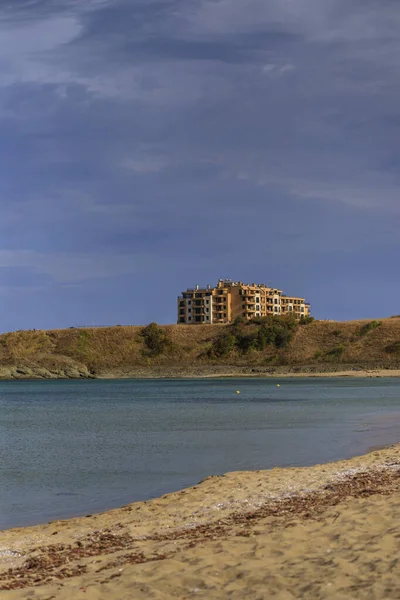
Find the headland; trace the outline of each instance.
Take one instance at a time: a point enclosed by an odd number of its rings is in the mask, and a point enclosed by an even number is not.
[[[60,379],[119,378],[240,377],[244,376],[263,377],[306,376],[400,376],[400,317],[380,320],[340,322],[328,321],[315,321],[304,324],[286,322],[285,318],[272,324],[263,321],[230,325],[217,325],[121,326],[98,328],[75,328],[47,331],[17,331],[0,335],[0,379]]]

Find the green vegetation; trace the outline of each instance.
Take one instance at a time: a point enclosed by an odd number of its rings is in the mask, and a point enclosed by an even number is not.
[[[236,340],[235,336],[230,332],[225,332],[214,341],[212,346],[208,352],[208,355],[212,357],[217,357],[217,358],[229,356],[235,346]]]
[[[379,326],[359,321],[336,323],[329,321],[315,321],[308,327],[288,315],[277,317],[257,318],[249,322],[238,318],[233,325],[191,325],[163,326],[153,323],[144,327],[126,326],[102,328],[81,328],[47,331],[29,331],[11,332],[0,335],[0,375],[10,368],[26,369],[39,372],[43,369],[48,369],[53,373],[64,372],[79,373],[87,369],[98,376],[126,376],[130,374],[145,373],[170,374],[176,369],[193,373],[209,367],[213,370],[224,366],[243,367],[262,372],[268,370],[267,366],[290,366],[294,368],[318,364],[328,371],[335,364],[381,368],[386,365],[390,368],[400,368],[400,319],[382,319]],[[360,336],[360,330],[368,332]]]
[[[345,350],[344,346],[336,346],[325,352],[324,357],[327,360],[335,360],[340,359],[343,354]]]
[[[144,353],[148,356],[157,356],[163,353],[166,348],[172,344],[169,338],[165,329],[157,325],[157,323],[153,322],[148,325],[142,329],[141,334],[143,338],[144,342]]]
[[[299,319],[299,324],[302,325],[308,325],[315,321],[314,317],[310,316],[301,316],[300,321]]]
[[[400,355],[400,341],[396,341],[390,344],[385,347],[385,352],[392,354]]]
[[[368,323],[367,323],[361,327],[358,333],[360,337],[361,337],[367,334],[371,331],[381,326],[381,322],[375,320]]]
[[[278,317],[258,317],[248,321],[236,319],[232,326],[214,341],[208,352],[208,357],[217,357],[228,356],[235,350],[241,354],[246,354],[252,351],[261,351],[270,346],[280,349],[288,345],[292,338],[294,332],[298,325],[298,321],[290,315]]]

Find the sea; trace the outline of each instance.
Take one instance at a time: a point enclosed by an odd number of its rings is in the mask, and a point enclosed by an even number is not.
[[[400,441],[400,378],[295,378],[291,379],[229,378],[225,379],[30,381],[0,382],[0,529],[36,524],[105,510],[135,501],[148,499],[195,484],[208,476],[241,470],[267,469],[273,467],[306,466],[350,457]]]

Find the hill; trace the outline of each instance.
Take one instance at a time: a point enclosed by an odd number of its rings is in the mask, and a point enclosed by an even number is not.
[[[153,324],[146,327],[131,326],[43,331],[19,331],[0,335],[0,378],[58,378],[188,376],[244,374],[267,375],[293,373],[309,373],[377,369],[400,369],[400,316],[376,321],[357,321],[347,322],[315,321],[299,324],[287,318],[260,319],[252,323],[237,323],[233,325],[178,325],[160,326]]]

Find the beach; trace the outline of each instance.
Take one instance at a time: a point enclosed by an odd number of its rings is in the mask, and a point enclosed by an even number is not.
[[[370,368],[351,365],[330,365],[323,368],[319,366],[287,366],[271,367],[225,366],[171,367],[141,367],[117,370],[110,372],[105,371],[97,378],[102,380],[123,379],[209,379],[246,377],[251,378],[327,378],[381,378],[385,377],[400,378],[400,369],[392,368],[370,367]]]
[[[63,599],[194,598],[282,598],[396,598],[400,597],[398,516],[400,508],[400,444],[348,460],[305,468],[272,469],[268,471],[236,472],[209,478],[195,486],[149,501],[136,503],[104,513],[21,529],[2,531],[0,550],[0,591],[9,599]]]

